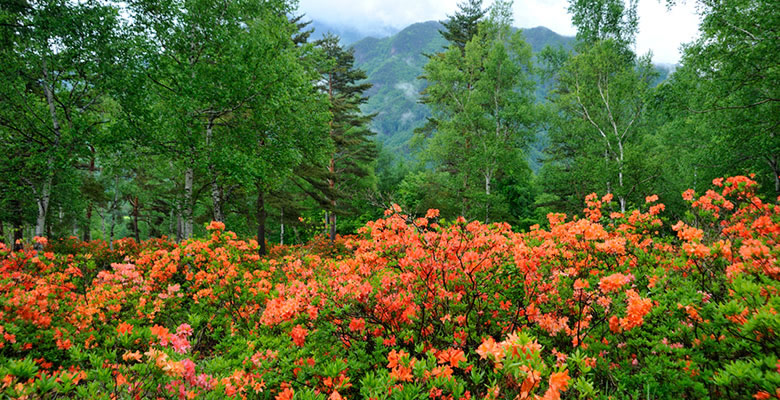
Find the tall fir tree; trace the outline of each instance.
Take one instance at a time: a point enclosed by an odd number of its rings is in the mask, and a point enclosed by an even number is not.
[[[466,2],[458,3],[458,10],[447,20],[441,22],[445,29],[438,32],[449,42],[451,46],[456,46],[464,53],[466,45],[478,32],[479,24],[483,19],[487,12],[482,7],[482,0],[469,0]]]
[[[325,58],[321,70],[320,87],[329,100],[331,116],[329,123],[329,136],[333,144],[333,150],[326,165],[316,165],[310,164],[302,168],[300,175],[306,180],[310,188],[308,192],[327,211],[326,221],[329,238],[334,241],[337,231],[337,215],[355,214],[357,202],[366,191],[376,186],[373,180],[373,164],[377,155],[376,144],[370,139],[375,133],[370,130],[369,124],[374,115],[364,115],[359,107],[368,100],[363,93],[371,87],[371,83],[365,83],[366,75],[363,71],[355,68],[353,50],[341,47],[338,36],[327,34],[315,43],[321,49]]]

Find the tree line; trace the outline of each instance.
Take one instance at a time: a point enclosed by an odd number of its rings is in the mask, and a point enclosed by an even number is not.
[[[371,187],[375,147],[370,140],[369,118],[360,113],[366,76],[353,67],[353,57],[332,34],[309,43],[310,31],[288,1],[132,1],[123,3],[19,0],[2,5],[2,74],[0,130],[3,159],[0,199],[0,219],[14,240],[22,237],[26,226],[34,235],[51,237],[77,235],[88,241],[96,231],[106,240],[128,235],[137,239],[166,235],[181,240],[189,239],[204,220],[226,222],[246,234],[254,230],[264,246],[269,209],[279,215],[280,226],[311,208],[325,209],[334,236],[336,215],[350,209],[356,193]]]
[[[533,55],[520,33],[511,31],[512,2],[496,1],[486,10],[479,0],[462,2],[441,33],[451,43],[443,52],[430,56],[423,78],[429,82],[422,99],[434,114],[415,134],[419,163],[408,168],[396,188],[396,197],[406,210],[419,212],[436,207],[446,216],[462,215],[485,222],[506,221],[520,229],[545,223],[550,212],[581,213],[584,198],[590,193],[612,194],[617,202],[611,212],[621,213],[645,203],[646,196],[660,195],[671,218],[684,217],[684,203],[679,194],[689,188],[704,190],[716,177],[752,173],[763,186],[763,195],[774,202],[780,194],[778,156],[780,152],[777,61],[779,14],[765,1],[697,1],[701,22],[698,39],[683,46],[681,63],[666,78],[652,62],[652,54],[638,55],[635,50],[639,21],[636,1],[608,0],[570,0],[568,10],[578,31],[573,49],[548,47]],[[540,168],[533,172],[528,164],[530,148],[544,148]],[[540,84],[550,91],[541,102],[533,98]]]
[[[547,212],[579,212],[588,192],[612,193],[617,200],[614,212],[623,212],[653,193],[661,195],[673,215],[684,209],[679,193],[690,187],[703,189],[716,176],[755,173],[769,198],[780,196],[778,153],[778,14],[768,2],[699,0],[700,37],[684,46],[681,64],[661,83],[651,57],[634,52],[639,17],[635,0],[569,0],[569,12],[578,31],[575,49],[549,48],[534,55],[520,32],[512,28],[512,1],[497,0],[488,8],[479,0],[468,0],[442,25],[449,46],[429,56],[422,78],[428,83],[421,97],[433,114],[412,140],[412,156],[391,155],[372,139],[371,116],[360,112],[368,85],[365,74],[355,67],[353,54],[332,34],[310,41],[312,31],[289,0],[135,0],[120,2],[49,0],[13,0],[0,4],[0,237],[10,241],[36,236],[114,239],[129,236],[136,240],[164,236],[186,241],[214,219],[242,235],[258,237],[263,254],[267,242],[300,243],[321,232],[333,241],[339,233],[350,233],[394,202],[418,215],[434,207],[447,219],[461,215],[486,222],[507,221],[520,230],[544,222]],[[545,148],[540,170],[533,172],[527,162],[531,145]],[[534,97],[540,84],[553,88],[542,102]]]

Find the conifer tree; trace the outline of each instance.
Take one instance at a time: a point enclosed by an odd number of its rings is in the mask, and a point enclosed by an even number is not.
[[[459,9],[453,16],[449,16],[449,19],[441,22],[445,29],[438,32],[453,46],[460,48],[462,52],[465,52],[466,44],[478,33],[479,23],[485,15],[486,11],[482,9],[482,0],[468,0],[468,2],[463,2],[458,4]]]
[[[372,163],[376,158],[377,153],[376,146],[369,138],[375,134],[368,127],[373,115],[364,115],[359,108],[368,99],[362,94],[371,87],[371,83],[364,83],[366,76],[362,70],[354,68],[354,56],[352,50],[345,50],[339,43],[339,37],[327,33],[317,44],[323,51],[325,58],[321,71],[321,90],[326,94],[330,104],[331,119],[329,123],[329,135],[334,147],[331,155],[326,165],[314,165],[310,163],[302,168],[299,174],[308,184],[307,193],[325,208],[327,215],[328,232],[331,240],[335,239],[337,214],[343,215],[353,213],[355,208],[351,202],[359,197],[362,191],[373,186]]]

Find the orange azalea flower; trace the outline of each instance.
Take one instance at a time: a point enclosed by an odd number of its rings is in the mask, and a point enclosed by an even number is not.
[[[753,397],[757,400],[765,400],[770,398],[772,396],[767,392],[762,390],[762,391],[757,392]]]
[[[127,380],[123,374],[119,373],[117,373],[116,378],[116,385],[119,386],[127,384]]]
[[[440,351],[437,355],[437,359],[439,364],[449,363],[452,368],[458,367],[461,361],[467,361],[465,354],[462,350],[450,348],[446,350]]]
[[[130,334],[131,334],[133,329],[133,325],[125,322],[120,322],[120,323],[116,329],[119,335]]]
[[[399,363],[400,359],[407,357],[408,355],[409,354],[402,350],[397,352],[394,348],[388,355],[388,361],[387,368],[395,368]]]
[[[549,384],[550,388],[559,392],[565,391],[567,389],[570,379],[568,375],[568,369],[561,372],[552,373],[549,379]]]
[[[576,279],[573,286],[575,290],[580,290],[591,287],[588,281],[580,279]]]
[[[223,222],[213,221],[207,226],[207,230],[211,230],[224,231],[225,227],[225,225]]]
[[[349,329],[354,332],[362,332],[365,328],[365,320],[362,318],[357,319],[353,318],[350,323],[349,325]]]
[[[154,326],[150,328],[152,335],[158,337],[162,346],[166,346],[167,345],[171,335],[168,329],[164,327],[158,325],[154,325]]]
[[[617,316],[614,315],[610,317],[609,322],[609,326],[610,330],[614,333],[619,333],[620,331],[620,324],[619,320]]]
[[[480,356],[481,359],[488,359],[491,354],[493,357],[493,361],[498,364],[502,360],[504,356],[504,350],[493,338],[489,336],[488,338],[483,341],[476,351]]]
[[[657,201],[658,200],[658,196],[656,195],[646,196],[645,201],[647,203],[652,203]]]
[[[389,375],[394,379],[398,381],[407,382],[411,382],[413,379],[412,370],[411,366],[407,367],[402,366],[398,366],[393,369]]]
[[[521,365],[520,370],[524,373],[525,377],[521,385],[520,390],[520,399],[526,399],[534,389],[541,380],[541,376],[540,372],[532,369],[525,365]]]
[[[305,339],[309,331],[302,326],[303,325],[298,324],[291,330],[290,335],[293,341],[297,346],[301,347],[305,344]]]
[[[612,292],[616,291],[629,282],[629,277],[620,273],[616,273],[611,275],[601,278],[599,282],[599,286],[602,292],[606,294]]]
[[[650,312],[652,307],[652,303],[651,299],[641,298],[633,289],[626,292],[628,298],[627,317],[620,319],[620,325],[623,329],[627,330],[640,325],[643,323],[643,316]]]
[[[140,352],[141,351],[137,351],[133,352],[128,351],[124,353],[122,357],[124,361],[128,361],[133,360],[140,363],[142,356]]]
[[[287,387],[275,397],[275,400],[292,400],[294,395],[294,390],[291,388]]]

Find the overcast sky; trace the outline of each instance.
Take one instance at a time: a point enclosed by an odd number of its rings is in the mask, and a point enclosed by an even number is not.
[[[457,9],[458,0],[299,0],[299,12],[304,13],[310,18],[330,24],[350,26],[367,34],[382,35],[388,27],[401,29],[415,22],[445,19],[447,15],[452,15]],[[654,63],[675,63],[679,61],[679,48],[681,44],[689,42],[696,37],[699,19],[695,12],[694,0],[689,0],[684,4],[679,4],[669,12],[658,0],[639,0],[640,31],[637,40],[637,53],[643,54],[652,49]],[[515,26],[525,28],[544,26],[560,34],[573,36],[576,32],[566,10],[568,1],[564,0],[514,0]],[[491,0],[483,0],[483,4],[489,5]]]

